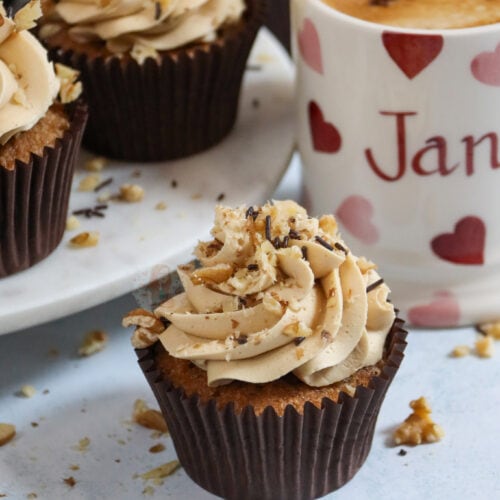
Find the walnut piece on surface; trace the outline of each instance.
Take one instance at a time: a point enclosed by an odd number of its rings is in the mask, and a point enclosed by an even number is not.
[[[15,437],[16,433],[16,429],[14,425],[6,423],[0,423],[0,446],[2,446],[8,443],[9,442]]]
[[[485,358],[489,358],[493,357],[494,353],[494,342],[493,337],[489,336],[482,336],[475,342],[475,351],[478,357]]]
[[[158,335],[162,333],[165,329],[164,324],[152,313],[144,309],[134,309],[125,316],[122,321],[122,325],[125,327],[134,326],[136,327],[131,340],[132,346],[136,349],[142,349],[152,346],[158,339]]]
[[[103,350],[106,346],[108,342],[108,335],[103,331],[99,330],[95,330],[87,333],[82,342],[78,350],[79,356],[86,357],[94,354]]]
[[[168,428],[163,416],[160,411],[149,408],[143,400],[137,399],[134,404],[132,418],[133,416],[133,421],[145,428],[156,430],[162,433],[168,433]]]
[[[394,433],[394,440],[397,445],[405,444],[412,445],[419,445],[423,443],[431,443],[439,441],[444,435],[444,431],[441,426],[433,422],[431,415],[432,411],[425,397],[422,397],[411,402],[409,406],[413,409],[413,413],[398,427]]]
[[[497,322],[482,323],[484,324],[477,325],[477,330],[485,335],[489,337],[491,337],[496,340],[500,340],[500,321],[495,321]]]
[[[180,464],[178,460],[173,460],[162,465],[147,472],[140,475],[143,480],[151,480],[155,485],[159,486],[163,484],[163,480],[167,477],[171,475],[180,468]]]
[[[76,248],[80,248],[93,247],[97,246],[99,242],[100,234],[97,232],[82,232],[70,239],[69,243],[72,247]]]
[[[80,222],[78,218],[76,216],[72,215],[67,219],[66,224],[66,231],[72,231],[80,227]]]
[[[21,388],[19,393],[22,397],[29,398],[33,397],[36,393],[36,389],[31,385],[23,385]]]
[[[101,182],[101,177],[98,173],[94,173],[86,176],[81,179],[78,186],[78,191],[85,192],[95,191],[94,190]]]
[[[99,156],[98,157],[94,157],[87,161],[84,166],[85,170],[92,172],[101,172],[104,168],[108,162],[107,158]]]
[[[145,193],[144,189],[140,186],[135,184],[123,184],[120,188],[119,196],[120,200],[130,203],[134,203],[142,201],[144,197]]]
[[[450,357],[457,358],[465,357],[471,353],[471,350],[469,346],[463,345],[458,345],[451,351],[450,356]]]

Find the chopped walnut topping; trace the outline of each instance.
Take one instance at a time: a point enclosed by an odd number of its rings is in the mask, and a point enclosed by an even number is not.
[[[90,174],[80,180],[78,187],[78,191],[85,192],[95,191],[94,190],[101,182],[101,176],[98,174]]]
[[[143,480],[151,480],[155,485],[159,485],[163,484],[163,480],[167,477],[171,475],[180,468],[180,464],[178,460],[173,460],[147,472],[140,475]]]
[[[284,327],[283,332],[286,335],[294,337],[310,337],[314,331],[302,322],[294,322]]]
[[[96,353],[103,350],[106,346],[108,341],[108,336],[104,331],[96,330],[87,333],[81,345],[78,350],[78,354],[83,357],[87,357]]]
[[[36,393],[36,389],[31,385],[23,385],[20,390],[20,394],[22,397],[29,398],[33,397]]]
[[[144,309],[137,308],[131,311],[123,318],[122,323],[123,327],[137,326],[145,328],[149,330],[153,333],[162,333],[165,329],[165,327],[161,321],[151,312]]]
[[[201,268],[194,271],[191,275],[191,280],[194,284],[213,283],[218,284],[227,281],[232,275],[234,271],[232,265],[228,264],[217,264],[217,265],[210,267]]]
[[[87,171],[94,172],[101,172],[104,168],[108,162],[108,160],[104,157],[94,157],[86,162],[84,167]]]
[[[155,49],[139,43],[135,43],[130,53],[131,57],[140,65],[144,64],[147,58],[151,58],[156,60],[158,57],[158,53]]]
[[[477,340],[475,344],[475,350],[477,355],[482,358],[489,358],[493,357],[494,353],[494,342],[493,337],[488,336],[482,337]]]
[[[457,358],[464,357],[470,354],[471,350],[469,346],[463,345],[459,345],[454,348],[450,354],[451,357]]]
[[[66,230],[68,231],[72,231],[80,227],[80,222],[78,218],[75,216],[73,215],[69,217],[66,222]]]
[[[59,63],[55,63],[55,69],[56,75],[60,82],[59,96],[61,103],[66,104],[75,101],[81,94],[83,89],[81,81],[77,81],[79,74],[79,72],[69,67]]]
[[[367,274],[369,271],[377,269],[377,265],[371,261],[363,257],[360,257],[357,262],[359,268],[362,273],[363,274]]]
[[[151,346],[157,342],[158,338],[158,334],[150,331],[147,329],[142,327],[138,327],[134,332],[131,340],[132,346],[136,349],[142,349],[147,348]]]
[[[6,423],[0,423],[0,446],[2,446],[8,443],[9,442],[15,437],[16,433],[16,429],[14,425]]]
[[[79,466],[75,464],[71,464],[69,467],[69,469],[73,471],[77,471],[81,469],[80,468]]]
[[[166,446],[161,443],[159,443],[149,448],[149,452],[152,453],[159,453],[164,451]]]
[[[138,424],[149,429],[157,430],[163,433],[167,433],[168,431],[167,425],[163,416],[159,411],[149,408],[143,400],[139,399],[135,401],[133,409],[133,420]]]
[[[97,201],[100,203],[105,203],[109,202],[112,198],[112,195],[110,191],[106,190],[106,191],[101,192],[97,198]]]
[[[444,431],[442,427],[432,421],[431,415],[432,411],[426,399],[422,397],[411,402],[410,406],[414,411],[396,430],[394,434],[394,440],[397,445],[403,444],[414,445],[419,445],[423,443],[430,443],[439,441],[444,435]]]
[[[28,30],[34,28],[36,25],[36,20],[42,16],[42,11],[41,6],[39,0],[31,0],[30,2],[16,13],[14,17],[14,21],[16,25],[16,30],[19,31]]]
[[[72,238],[69,242],[71,246],[80,248],[97,246],[99,242],[99,236],[100,236],[98,232],[82,232]]]
[[[159,202],[155,205],[155,209],[161,211],[166,210],[167,208],[167,204],[164,202]]]
[[[76,485],[76,480],[74,479],[75,478],[71,476],[67,478],[63,478],[63,482],[67,484],[68,486],[73,487]]]
[[[84,453],[87,451],[90,444],[90,440],[88,437],[84,437],[77,442],[79,443],[72,448],[75,450]]]
[[[477,326],[478,331],[486,335],[495,339],[496,340],[500,340],[500,321],[496,321],[498,322],[484,323]]]
[[[144,190],[141,186],[133,184],[123,184],[120,188],[119,198],[123,201],[131,203],[139,202],[143,200],[145,194]]]

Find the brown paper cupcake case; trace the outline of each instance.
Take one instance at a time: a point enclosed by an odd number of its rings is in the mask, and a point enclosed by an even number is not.
[[[175,388],[157,369],[154,361],[156,349],[163,349],[159,342],[149,349],[137,350],[140,365],[164,413],[180,461],[189,476],[203,488],[223,498],[243,500],[307,500],[320,497],[340,487],[352,478],[364,462],[369,452],[379,411],[387,390],[402,360],[407,332],[402,329],[403,321],[397,318],[387,339],[386,362],[381,375],[373,378],[368,388],[358,387],[353,397],[342,392],[338,403],[325,398],[320,409],[307,402],[301,415],[290,405],[281,418],[270,406],[260,415],[255,415],[252,407],[248,407],[240,414],[235,412],[232,404],[218,410],[213,400],[206,404],[201,403],[197,396],[187,397],[183,391]]]
[[[89,121],[84,138],[84,146],[97,153],[114,158],[135,161],[158,161],[185,157],[209,148],[223,139],[233,127],[236,119],[241,83],[247,59],[258,30],[265,18],[265,0],[250,0],[243,26],[228,33],[218,42],[161,53],[160,62],[149,58],[141,65],[131,58],[105,57],[93,57],[60,48],[49,48],[50,59],[79,69],[90,111]]]
[[[69,198],[76,159],[79,150],[87,116],[87,107],[79,102],[66,107],[70,121],[70,126],[61,139],[57,139],[54,147],[45,147],[42,156],[32,154],[29,162],[25,163],[18,160],[13,171],[0,166],[0,278],[28,268],[48,256],[57,246],[61,240],[65,229]]]

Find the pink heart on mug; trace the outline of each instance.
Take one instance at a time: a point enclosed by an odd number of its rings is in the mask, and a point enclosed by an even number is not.
[[[411,325],[423,327],[449,327],[458,325],[461,314],[459,304],[453,295],[447,291],[441,291],[436,293],[432,301],[427,304],[414,307],[408,311],[408,318]]]
[[[314,149],[319,152],[326,153],[335,153],[339,151],[341,147],[342,141],[340,134],[335,126],[325,120],[322,110],[316,102],[310,101],[308,110],[311,134]]]
[[[369,245],[377,243],[379,239],[379,231],[372,221],[374,209],[370,201],[359,195],[352,195],[345,199],[336,211],[336,216],[350,233],[365,244]]]
[[[468,216],[459,220],[456,224],[453,233],[446,233],[436,236],[431,242],[431,247],[433,251],[439,258],[455,264],[468,265],[480,265],[484,264],[484,254],[486,235],[486,226],[481,218],[473,216]]]
[[[471,64],[471,71],[476,80],[487,85],[496,86],[500,86],[500,43],[493,52],[483,52],[474,58]]]
[[[309,67],[320,74],[323,74],[323,64],[321,46],[319,35],[317,30],[312,20],[307,17],[304,21],[303,26],[298,35],[298,45],[301,56]]]
[[[388,53],[393,60],[409,79],[412,79],[425,69],[437,58],[443,48],[444,42],[443,37],[439,35],[411,34],[392,32],[385,31],[382,35],[383,43]]]

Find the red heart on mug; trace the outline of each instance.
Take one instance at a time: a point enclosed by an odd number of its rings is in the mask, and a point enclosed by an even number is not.
[[[310,101],[308,110],[309,114],[309,120],[313,145],[314,149],[319,152],[328,153],[335,153],[340,150],[342,141],[340,134],[334,125],[325,121],[322,110],[316,102]]]
[[[365,244],[370,245],[376,243],[379,239],[379,231],[372,221],[374,210],[371,202],[362,196],[358,195],[352,195],[345,199],[336,211],[336,216],[350,233]]]
[[[432,63],[440,53],[444,44],[443,36],[439,35],[411,34],[392,32],[385,31],[382,35],[383,43],[388,53],[393,60],[409,79],[412,79]]]
[[[449,327],[458,325],[461,313],[459,305],[454,296],[450,292],[444,291],[436,293],[434,298],[430,303],[412,308],[408,312],[408,318],[411,325],[423,327]]]
[[[314,24],[310,19],[306,18],[298,36],[298,45],[301,56],[309,67],[320,74],[323,74],[323,64],[321,46],[319,35]]]
[[[471,216],[467,216],[458,221],[452,233],[447,233],[436,236],[431,242],[431,247],[433,251],[439,258],[456,264],[467,265],[480,265],[484,264],[484,252],[486,236],[486,227],[483,221],[479,217]]]
[[[500,43],[493,52],[483,52],[474,58],[471,64],[471,70],[474,77],[482,83],[493,86],[500,86]]]

